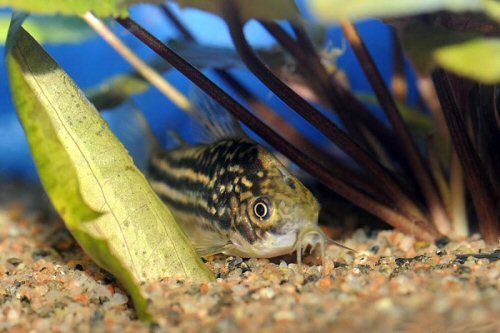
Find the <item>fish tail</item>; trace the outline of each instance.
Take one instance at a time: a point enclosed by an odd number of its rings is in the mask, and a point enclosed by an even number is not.
[[[126,103],[112,111],[103,113],[103,117],[107,122],[113,132],[117,136],[128,151],[138,168],[144,172],[147,168],[151,158],[161,147],[159,142],[148,122],[143,114],[132,103]]]

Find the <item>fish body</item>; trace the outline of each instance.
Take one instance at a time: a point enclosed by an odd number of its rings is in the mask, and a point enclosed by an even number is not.
[[[189,112],[195,121],[197,144],[186,144],[177,136],[171,141],[168,150],[159,144],[144,116],[133,107],[124,107],[119,113],[111,113],[109,121],[114,131],[120,138],[148,178],[153,188],[172,211],[176,220],[186,233],[201,257],[219,253],[244,257],[272,257],[290,253],[296,250],[299,263],[302,250],[308,245],[320,245],[324,255],[325,235],[321,232],[317,224],[319,205],[310,191],[270,152],[247,136],[236,119],[218,104],[200,91],[191,98],[193,109]],[[172,146],[175,140],[178,144]]]
[[[297,178],[292,175],[282,163],[263,147],[245,136],[237,138],[233,136],[217,140],[212,143],[193,145],[182,145],[176,149],[158,151],[152,156],[148,172],[151,185],[165,203],[171,208],[176,219],[192,241],[199,254],[203,256],[220,253],[245,257],[272,257],[293,252],[297,248],[300,232],[308,228],[316,231],[319,206],[313,195]]]

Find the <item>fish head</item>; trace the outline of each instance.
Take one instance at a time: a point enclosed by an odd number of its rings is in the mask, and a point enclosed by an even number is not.
[[[319,231],[317,223],[320,206],[315,197],[276,157],[262,147],[256,145],[253,158],[246,158],[244,173],[229,180],[234,184],[233,191],[235,195],[230,203],[234,216],[233,230],[230,234],[230,239],[234,248],[233,254],[248,257],[268,258],[290,253],[299,248],[309,231]]]

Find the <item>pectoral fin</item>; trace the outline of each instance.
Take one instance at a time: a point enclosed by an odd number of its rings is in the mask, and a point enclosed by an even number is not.
[[[217,246],[204,246],[206,247],[200,246],[196,246],[195,244],[195,248],[198,254],[202,257],[206,257],[217,254],[226,253],[231,251],[233,247],[233,245],[229,243],[230,244],[226,244]]]

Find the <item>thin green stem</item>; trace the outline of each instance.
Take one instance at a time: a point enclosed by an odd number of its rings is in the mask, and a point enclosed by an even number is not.
[[[189,112],[191,105],[188,99],[175,87],[168,82],[153,68],[137,56],[130,48],[126,46],[116,34],[107,27],[103,21],[96,17],[92,13],[88,12],[80,16],[80,17],[105,40],[127,61],[135,68],[138,73],[154,86],[166,97],[178,107],[184,111]]]

